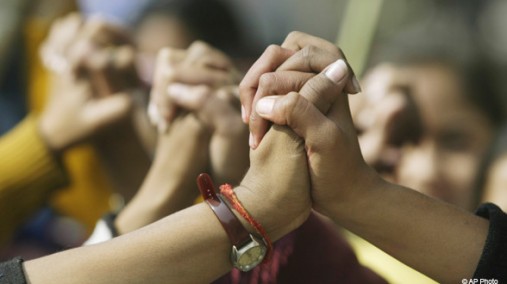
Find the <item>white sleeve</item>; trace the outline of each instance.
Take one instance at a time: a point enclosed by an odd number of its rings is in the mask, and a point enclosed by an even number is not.
[[[99,243],[107,241],[113,238],[113,233],[107,224],[103,219],[100,219],[97,223],[94,230],[92,234],[83,244],[84,245],[90,245]]]

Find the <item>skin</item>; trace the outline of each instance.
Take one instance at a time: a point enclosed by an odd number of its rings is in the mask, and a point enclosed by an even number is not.
[[[140,186],[149,167],[150,160],[141,141],[138,137],[134,120],[135,106],[132,96],[133,90],[140,87],[140,81],[137,76],[134,64],[135,51],[125,31],[112,26],[99,19],[93,18],[86,21],[76,14],[71,14],[55,22],[41,49],[41,57],[47,69],[52,71],[53,88],[50,100],[41,118],[40,130],[48,145],[58,155],[67,149],[81,142],[91,142],[99,155],[100,160],[116,189],[126,201],[130,200]],[[127,157],[137,163],[125,163]]]
[[[199,47],[200,51],[196,56],[193,50],[165,49],[160,52],[158,66],[169,67],[179,74],[179,78],[169,76],[165,68],[158,68],[154,85],[157,89],[164,90],[163,97],[168,104],[158,104],[158,109],[171,108],[176,105],[182,112],[169,125],[167,131],[159,132],[158,143],[154,162],[146,179],[136,197],[120,213],[116,221],[116,226],[121,233],[129,232],[147,225],[172,213],[190,206],[196,198],[197,191],[194,180],[201,172],[210,172],[217,184],[228,183],[234,185],[238,185],[249,167],[248,148],[246,144],[247,127],[241,123],[240,116],[237,106],[239,104],[235,89],[226,85],[220,87],[207,85],[210,79],[203,75],[212,74],[211,70],[203,74],[200,84],[194,74],[203,68],[200,62],[216,60],[215,55],[220,54],[224,60],[226,57],[205,44],[199,43],[193,47]],[[188,81],[181,70],[188,70],[189,79],[194,80],[194,84],[183,83]],[[152,92],[152,96],[159,96],[159,92]],[[173,57],[178,56],[178,61]]]
[[[347,98],[343,93],[349,75],[343,68],[339,77],[335,63],[327,70],[313,77],[305,83],[299,93],[293,92],[283,96],[266,96],[253,106],[260,116],[277,124],[288,125],[294,132],[280,126],[272,127],[255,150],[251,150],[251,167],[236,192],[246,207],[265,227],[271,237],[275,240],[300,225],[308,216],[311,206],[399,259],[444,283],[452,283],[471,276],[476,266],[486,238],[488,221],[403,187],[384,181],[362,158],[355,128],[352,121]],[[227,257],[229,246],[225,233],[209,208],[201,203],[172,215],[138,231],[99,245],[75,249],[24,263],[29,282],[50,283],[56,278],[70,283],[84,281],[99,283],[110,283],[130,281],[169,282],[174,281],[209,282],[231,268]],[[311,55],[318,57],[321,53]]]
[[[119,237],[104,243],[70,250],[23,263],[29,283],[53,283],[55,278],[67,283],[114,283],[137,282],[164,283],[170,282],[187,283],[209,283],[232,268],[229,258],[230,242],[222,227],[207,204],[199,203],[134,232]],[[261,222],[272,240],[277,240],[303,223],[310,213],[311,199],[308,191],[309,183],[302,141],[291,131],[283,127],[274,127],[265,137],[264,146],[251,153],[251,167],[239,186],[234,190],[243,204],[256,219]],[[244,220],[240,218],[245,226],[252,230]]]
[[[323,84],[330,85],[334,84],[335,88],[317,88],[313,85],[312,90],[320,90],[320,97],[308,96],[303,89],[298,93],[290,93],[285,96],[276,96],[266,97],[256,105],[256,110],[259,115],[277,124],[288,125],[304,140],[309,163],[313,208],[412,267],[443,283],[454,283],[462,279],[471,277],[479,260],[487,235],[488,221],[466,212],[448,204],[437,201],[410,189],[385,181],[371,168],[367,165],[362,157],[355,128],[352,121],[347,97],[341,94],[347,77],[343,75],[340,80],[319,80]],[[255,64],[269,66],[272,62],[259,62]],[[316,53],[308,57],[320,57],[322,53]],[[326,76],[326,71],[313,78]]]

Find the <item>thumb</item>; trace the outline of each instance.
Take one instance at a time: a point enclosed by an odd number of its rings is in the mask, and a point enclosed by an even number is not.
[[[339,59],[331,64],[319,74],[307,81],[300,91],[301,96],[302,96],[317,107],[318,110],[326,115],[330,108],[343,93],[345,86],[347,85],[348,79],[352,74],[350,74],[347,65],[343,59]]]
[[[130,96],[126,94],[121,93],[99,99],[91,101],[84,111],[83,115],[83,119],[85,124],[93,129],[97,130],[118,121],[127,116],[131,109],[133,104],[132,100]]]

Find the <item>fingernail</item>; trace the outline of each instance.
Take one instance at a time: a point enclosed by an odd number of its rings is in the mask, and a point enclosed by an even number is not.
[[[325,74],[330,80],[336,83],[339,83],[346,77],[348,70],[346,63],[341,59],[338,59],[338,60],[331,64]]]
[[[256,106],[256,110],[258,114],[265,115],[270,115],[273,111],[274,106],[276,99],[277,98],[271,97],[264,97],[257,102]]]
[[[359,93],[363,90],[362,89],[358,80],[355,75],[354,75],[352,79],[352,83],[355,91],[357,92],[355,93]]]
[[[188,86],[183,84],[175,83],[171,84],[167,87],[167,94],[171,97],[176,98],[184,96],[189,90]]]
[[[253,135],[251,134],[253,133],[250,133],[249,138],[249,146],[253,149],[257,148],[256,147],[255,139]]]

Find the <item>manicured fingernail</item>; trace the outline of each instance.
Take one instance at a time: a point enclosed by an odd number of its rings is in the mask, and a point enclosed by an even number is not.
[[[339,83],[346,77],[348,70],[346,63],[341,59],[338,59],[338,60],[331,64],[325,74],[330,80],[336,83]]]
[[[355,93],[359,93],[363,90],[362,89],[358,80],[355,75],[354,75],[352,79],[352,83],[355,91],[357,92]]]
[[[256,106],[256,110],[258,114],[263,115],[270,115],[273,111],[274,106],[276,99],[277,98],[271,97],[264,97],[257,102]]]
[[[257,145],[256,145],[255,141],[255,137],[251,134],[253,133],[250,133],[249,138],[249,146],[253,149],[255,149]]]
[[[167,87],[167,93],[169,96],[170,97],[176,98],[184,96],[189,90],[188,86],[183,84],[175,83],[171,84]]]

